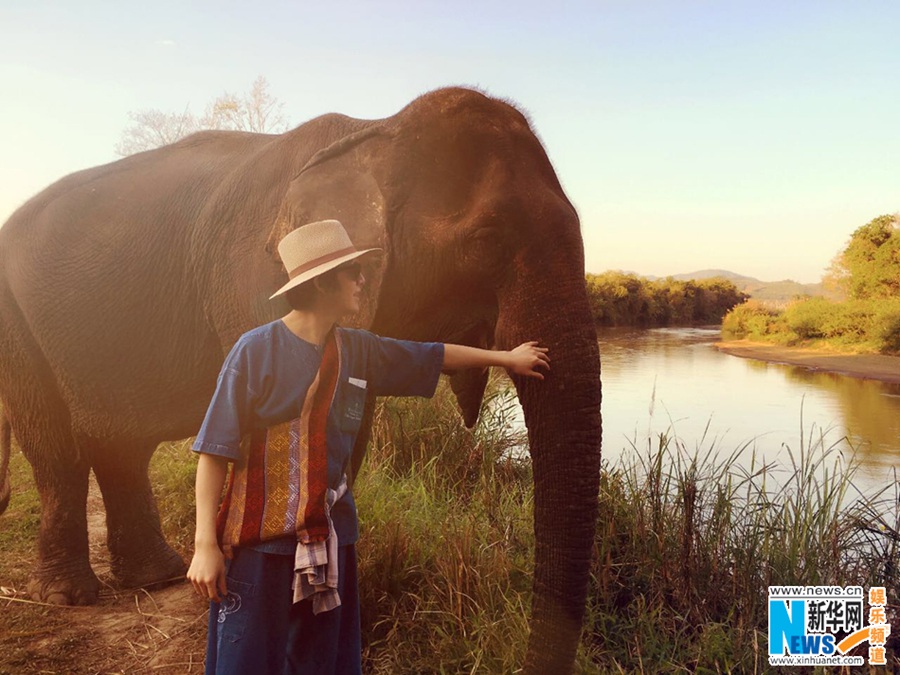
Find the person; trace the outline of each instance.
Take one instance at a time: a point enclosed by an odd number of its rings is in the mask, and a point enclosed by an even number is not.
[[[210,600],[206,673],[361,673],[361,644],[355,544],[358,538],[357,512],[349,484],[352,449],[361,424],[367,394],[432,397],[441,371],[500,366],[525,376],[543,379],[542,370],[549,369],[548,350],[531,341],[509,351],[492,351],[457,345],[396,340],[337,325],[342,316],[359,311],[361,291],[365,283],[360,260],[379,249],[355,249],[340,221],[328,220],[307,224],[286,235],[277,247],[290,280],[271,297],[285,296],[292,309],[285,317],[247,332],[238,339],[222,366],[213,398],[192,450],[197,451],[195,551],[187,576],[197,592]]]

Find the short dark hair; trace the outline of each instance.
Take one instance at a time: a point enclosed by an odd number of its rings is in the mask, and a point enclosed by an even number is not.
[[[327,271],[315,278],[298,285],[285,292],[284,297],[293,310],[305,311],[312,308],[320,291],[315,282],[319,278],[320,284],[326,288],[331,288],[336,287],[337,268]]]
[[[311,308],[319,291],[314,284],[312,280],[310,280],[292,288],[285,292],[284,297],[292,309],[297,310],[307,310]]]

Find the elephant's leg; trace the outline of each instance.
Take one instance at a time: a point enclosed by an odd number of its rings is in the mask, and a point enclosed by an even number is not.
[[[89,465],[80,454],[72,433],[70,413],[58,391],[53,373],[24,323],[15,321],[15,314],[0,296],[0,308],[4,313],[4,321],[0,323],[0,389],[3,393],[4,411],[23,454],[30,463],[41,502],[42,513],[38,541],[38,561],[27,587],[32,599],[60,604],[91,604],[97,600],[99,583],[90,566],[86,514]]]
[[[41,523],[38,542],[39,560],[27,587],[32,599],[59,604],[91,604],[97,601],[99,582],[89,564],[89,558],[86,513],[89,467],[84,460],[76,458],[75,444],[69,433],[49,421],[61,417],[48,415],[37,423],[45,426],[16,424],[17,417],[13,418],[13,429],[24,429],[25,433],[17,433],[23,453],[31,464],[42,507]]]
[[[186,568],[182,559],[164,540],[158,511],[148,477],[148,467],[155,445],[136,444],[95,447],[92,452],[92,466],[103,496],[106,511],[107,529],[112,572],[124,586],[130,588],[184,578]]]

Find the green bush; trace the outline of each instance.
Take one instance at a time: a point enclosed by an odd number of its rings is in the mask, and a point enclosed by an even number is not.
[[[725,339],[763,339],[773,333],[773,327],[778,324],[780,317],[778,312],[756,301],[750,300],[735,307],[725,315],[722,325],[722,334]]]
[[[879,343],[880,351],[890,354],[900,354],[900,299],[896,299],[888,303],[883,304],[875,314],[873,321],[873,332]]]
[[[749,301],[732,309],[723,319],[722,332],[724,339],[755,339],[790,345],[802,343],[863,352],[900,353],[900,299],[861,300],[853,299],[842,302],[829,301],[823,298],[805,298],[794,302],[783,313],[754,301]]]
[[[824,324],[828,313],[829,302],[822,298],[813,298],[792,303],[785,312],[785,320],[788,327],[796,336],[802,340],[821,338],[826,336]]]
[[[723,336],[727,338],[756,338],[790,345],[805,343],[855,351],[900,354],[900,214],[879,216],[855,231],[845,250],[838,255],[826,278],[832,288],[841,289],[850,298],[840,302],[808,297],[796,300],[782,313],[748,302],[733,308],[723,319]]]

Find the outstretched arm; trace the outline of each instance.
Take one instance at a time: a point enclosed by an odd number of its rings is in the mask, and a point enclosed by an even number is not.
[[[481,349],[462,345],[444,344],[444,354],[443,371],[452,371],[470,368],[482,368],[492,366],[503,367],[517,374],[544,379],[544,375],[536,369],[540,368],[550,371],[548,348],[538,346],[538,342],[525,342],[511,351],[497,351]]]

